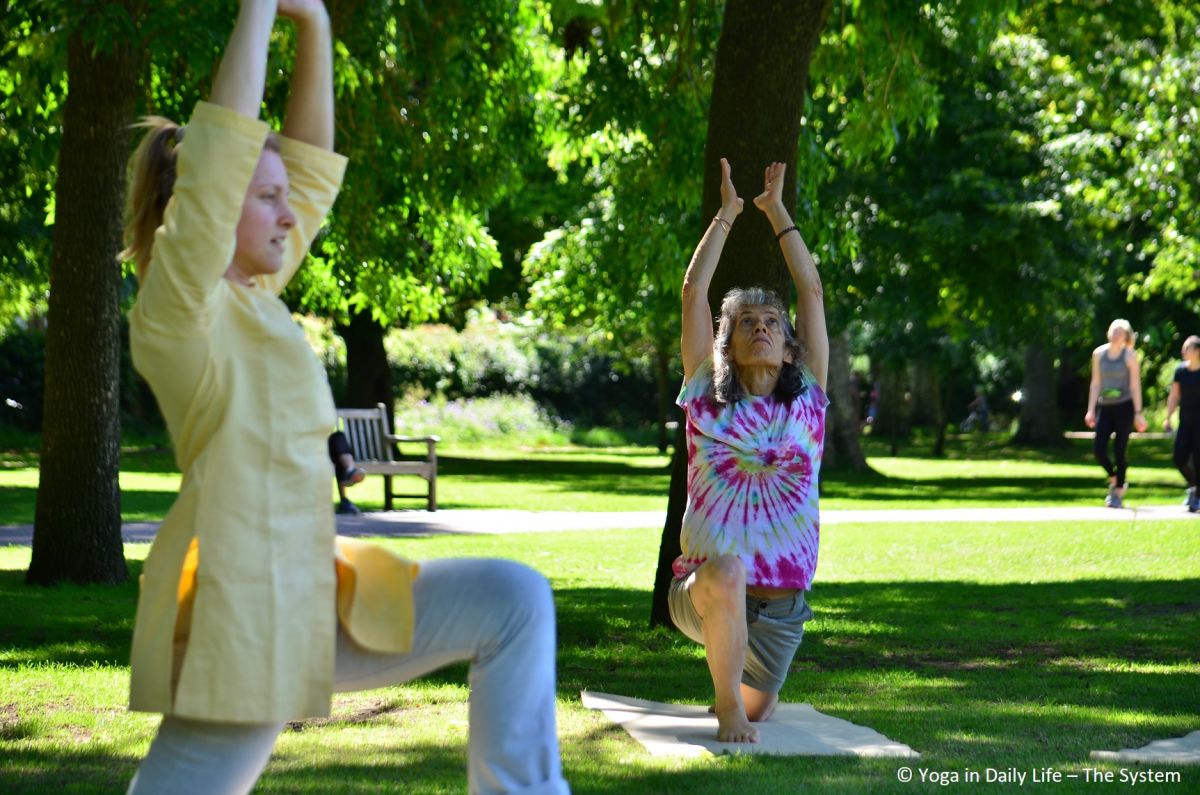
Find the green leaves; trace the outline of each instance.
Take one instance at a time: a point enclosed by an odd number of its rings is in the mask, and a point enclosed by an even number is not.
[[[1001,22],[1017,5],[1014,0],[963,0],[959,2],[916,4],[899,0],[862,6],[857,0],[834,3],[812,65],[811,93],[814,102],[822,107],[831,125],[823,133],[838,155],[854,166],[890,153],[903,137],[936,127],[942,94],[938,84],[944,51],[951,50],[970,58],[980,58]]]
[[[475,3],[395,4],[377,1],[347,8],[347,16],[334,15],[338,54],[335,77],[338,100],[338,148],[351,158],[343,192],[333,214],[319,270],[302,278],[288,295],[311,308],[333,308],[342,320],[350,309],[369,308],[381,324],[433,320],[481,285],[499,264],[498,246],[487,230],[487,211],[522,186],[523,176],[542,160],[541,97],[548,88],[555,65],[549,55],[542,6],[537,2],[489,0]]]
[[[1103,264],[1109,269],[1108,285],[1119,287],[1132,299],[1166,299],[1193,313],[1200,309],[1194,265],[1200,231],[1200,211],[1196,204],[1195,174],[1200,166],[1200,148],[1195,141],[1200,120],[1200,16],[1192,3],[1146,1],[1118,4],[1038,5],[1018,20],[1026,38],[1005,40],[1006,55],[1026,74],[1042,107],[1038,114],[1045,151],[1063,175],[1064,200],[1074,202],[1103,240]]]

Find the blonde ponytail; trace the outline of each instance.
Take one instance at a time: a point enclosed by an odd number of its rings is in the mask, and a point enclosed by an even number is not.
[[[119,256],[122,261],[132,260],[135,264],[139,282],[144,282],[151,257],[155,232],[162,223],[166,206],[172,194],[176,176],[176,146],[182,137],[185,128],[163,117],[149,116],[143,118],[136,126],[148,130],[131,158],[129,191],[127,197],[124,225],[124,249]]]

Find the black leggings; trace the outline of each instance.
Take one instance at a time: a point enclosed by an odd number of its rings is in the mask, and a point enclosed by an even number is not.
[[[1126,453],[1129,437],[1132,431],[1134,418],[1133,402],[1131,400],[1117,404],[1099,406],[1094,439],[1094,452],[1096,459],[1110,477],[1115,475],[1117,488],[1125,485],[1127,468]],[[1108,439],[1115,434],[1114,453],[1116,461],[1115,468],[1108,456]]]
[[[1184,477],[1189,487],[1196,487],[1196,468],[1200,460],[1200,423],[1181,424],[1178,426],[1174,442],[1174,463]]]
[[[352,450],[348,440],[342,431],[336,431],[328,438],[328,447],[330,460],[334,464],[336,476],[339,482],[345,479],[348,470],[341,461],[341,455],[352,455]]]

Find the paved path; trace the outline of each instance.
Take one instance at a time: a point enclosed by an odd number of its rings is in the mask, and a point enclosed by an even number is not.
[[[416,536],[581,531],[635,528],[661,528],[665,518],[664,511],[616,512],[524,511],[516,510],[443,510],[432,513],[417,510],[365,513],[359,516],[337,516],[338,534],[350,536]],[[1100,507],[1048,507],[870,510],[822,510],[822,525],[890,523],[963,523],[1101,521],[1127,520],[1131,522],[1155,520],[1190,518],[1180,505],[1141,506],[1117,510]],[[32,525],[0,526],[0,545],[28,545],[32,538]],[[126,542],[146,542],[153,539],[159,522],[123,524],[122,535]],[[1200,521],[1200,514],[1190,515]]]

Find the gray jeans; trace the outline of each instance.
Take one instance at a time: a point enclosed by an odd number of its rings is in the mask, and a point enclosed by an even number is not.
[[[457,661],[471,661],[467,787],[471,793],[528,793],[532,795],[562,795],[570,791],[562,776],[555,724],[555,642],[554,609],[549,585],[541,575],[518,563],[499,560],[438,560],[423,563],[414,584],[415,627],[412,650],[399,656],[362,651],[339,630],[334,689],[343,692],[400,684]],[[198,721],[165,716],[153,743],[129,787],[128,795],[172,792],[181,795],[232,795],[250,792],[267,762],[283,723],[239,724]]]

